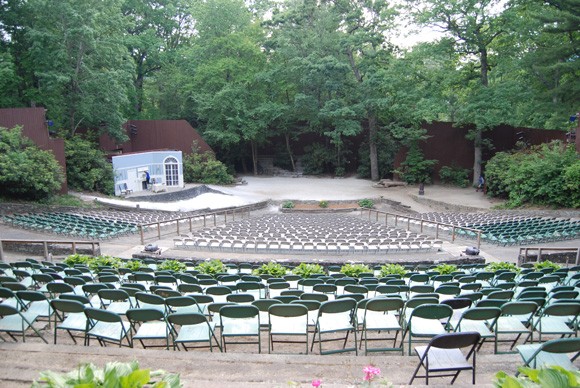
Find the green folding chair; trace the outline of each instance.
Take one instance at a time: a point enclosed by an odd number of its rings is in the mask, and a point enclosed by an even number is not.
[[[497,354],[497,337],[496,333],[497,327],[497,320],[501,313],[501,309],[496,307],[476,307],[464,311],[458,322],[450,322],[450,326],[454,328],[454,332],[476,332],[480,334],[481,338],[477,351],[479,351],[486,339],[493,339],[494,343],[494,354]]]
[[[115,343],[119,345],[119,347],[123,346],[123,340],[126,340],[127,346],[131,346],[130,337],[131,326],[129,322],[123,320],[119,314],[107,310],[90,308],[85,308],[85,314],[87,318],[87,329],[85,342],[87,346],[90,345],[90,338],[96,338],[101,346],[106,346],[107,343]]]
[[[534,368],[541,368],[547,366],[559,366],[567,370],[579,370],[573,363],[580,354],[580,338],[575,337],[573,338],[566,338],[554,339],[543,343],[520,345],[516,347],[524,362],[524,366]],[[570,354],[574,355],[571,357],[567,356]]]
[[[63,330],[67,332],[75,344],[77,344],[76,338],[73,334],[73,332],[83,333],[83,341],[85,337],[87,325],[87,319],[84,313],[85,305],[79,301],[62,299],[54,299],[49,302],[55,313],[54,316],[54,344],[57,344],[57,334],[58,330]]]
[[[331,301],[328,301],[321,304],[319,309],[313,338],[310,351],[312,351],[315,342],[319,342],[319,350],[321,355],[354,351],[358,355],[357,334],[356,329],[357,323],[352,321],[356,319],[355,311],[357,303],[353,298],[342,298]],[[323,351],[322,346],[323,342],[337,341],[344,340],[342,348],[328,351]],[[322,334],[345,333],[345,337],[323,339]],[[354,347],[347,348],[346,346],[350,332],[353,332],[354,342]],[[318,341],[315,340],[318,334]]]
[[[299,304],[277,304],[270,306],[268,311],[269,325],[269,337],[270,341],[269,354],[274,350],[274,343],[301,343],[305,344],[305,354],[308,354],[308,310],[306,306]],[[275,336],[292,337],[299,337],[303,336],[305,340],[275,340]]]
[[[219,312],[220,318],[222,350],[226,353],[228,344],[257,344],[259,353],[261,353],[260,322],[259,310],[256,306],[250,305],[226,305],[221,308]],[[256,341],[227,341],[231,338],[238,338],[240,337],[256,337]]]
[[[198,312],[196,313],[172,313],[167,316],[167,320],[170,326],[170,332],[173,344],[173,349],[176,350],[180,344],[185,351],[194,348],[204,348],[209,347],[211,352],[213,351],[212,337],[221,352],[222,348],[214,333],[215,324],[208,321],[205,315]],[[187,346],[190,344],[198,344],[200,343],[207,343],[207,346]]]
[[[169,327],[163,313],[155,309],[130,309],[126,311],[126,316],[130,324],[133,333],[130,340],[130,347],[134,347],[134,341],[138,340],[144,349],[148,347],[164,347],[169,350]],[[158,341],[163,340],[165,345],[152,344],[154,345],[146,345],[144,341]]]
[[[397,347],[397,339],[399,334],[403,329],[399,320],[404,304],[403,300],[399,298],[375,298],[367,301],[364,306],[361,323],[362,323],[362,331],[360,336],[364,338],[365,348],[365,356],[370,352],[399,351],[404,355],[404,347],[401,341],[401,346]],[[388,341],[393,340],[393,347],[369,347],[369,342],[374,341]],[[373,337],[369,338],[369,332],[386,333],[395,332],[395,336],[389,338],[385,336]]]
[[[4,304],[0,304],[0,332],[4,332],[15,341],[17,341],[15,334],[21,334],[23,342],[25,342],[26,336],[26,332],[28,329],[32,329],[36,335],[42,339],[46,343],[48,343],[37,329],[33,325],[36,318],[36,314],[29,314],[26,312],[22,312],[12,306]]]
[[[403,335],[403,340],[408,333],[408,354],[411,355],[411,350],[413,338],[432,338],[440,334],[445,333],[449,320],[453,314],[453,310],[449,305],[435,304],[423,304],[413,309]]]

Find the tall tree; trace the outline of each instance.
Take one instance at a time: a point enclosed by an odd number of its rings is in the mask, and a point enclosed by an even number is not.
[[[418,22],[427,25],[435,26],[455,40],[455,50],[463,55],[464,61],[471,62],[474,70],[478,70],[479,76],[479,84],[474,84],[473,95],[475,101],[471,102],[471,108],[466,110],[467,115],[458,118],[459,122],[475,124],[475,129],[472,133],[474,144],[473,184],[476,184],[482,170],[482,131],[503,121],[502,115],[492,115],[486,110],[485,101],[492,102],[497,97],[488,91],[490,66],[490,47],[497,38],[505,32],[505,21],[501,13],[502,0],[407,0],[414,8],[414,13]],[[473,120],[473,115],[476,110],[490,117]]]
[[[121,126],[125,122],[128,105],[128,96],[132,87],[133,64],[123,40],[124,36],[123,26],[126,22],[121,13],[121,0],[105,0],[97,2],[89,0],[64,0],[56,2],[44,0],[30,0],[25,4],[31,17],[26,26],[26,38],[29,45],[30,62],[34,64],[34,72],[38,94],[38,101],[49,109],[50,116],[72,136],[80,126],[108,132],[111,136],[120,141],[126,138]]]

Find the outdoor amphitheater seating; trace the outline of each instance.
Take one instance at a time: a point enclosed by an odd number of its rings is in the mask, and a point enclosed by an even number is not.
[[[449,321],[453,314],[453,310],[449,305],[435,304],[423,304],[413,309],[410,315],[403,334],[403,341],[407,335],[408,337],[408,354],[411,355],[411,350],[413,339],[417,340],[419,338],[431,338],[441,334],[445,333]]]
[[[580,354],[580,338],[561,338],[551,340],[543,343],[524,345],[519,345],[517,349],[524,362],[524,366],[528,366],[537,369],[548,366],[557,366],[567,370],[575,371],[579,369],[572,363]],[[571,358],[566,354],[572,354]]]
[[[323,302],[320,306],[315,326],[315,330],[312,341],[311,352],[316,342],[319,344],[319,353],[322,355],[353,351],[358,354],[357,332],[356,327],[352,320],[355,313],[357,302],[351,298],[344,298],[331,301]],[[341,349],[323,350],[322,343],[332,341],[343,341],[343,345]],[[330,333],[344,333],[344,337],[337,338],[333,337],[329,339],[323,340],[322,335]],[[352,331],[354,339],[354,347],[346,347],[349,335]],[[316,339],[318,334],[318,341]]]

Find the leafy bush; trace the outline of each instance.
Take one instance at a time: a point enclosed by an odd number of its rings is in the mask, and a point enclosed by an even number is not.
[[[166,260],[157,265],[157,269],[160,270],[170,271],[177,272],[184,272],[187,268],[186,264],[177,260]]]
[[[295,205],[292,201],[286,201],[282,204],[282,208],[287,209],[292,209],[296,206]]]
[[[97,256],[88,261],[87,265],[91,271],[96,271],[100,267],[106,266],[114,268],[120,268],[124,265],[121,259],[110,256]]]
[[[270,262],[265,264],[264,264],[258,268],[253,271],[254,276],[255,275],[260,275],[267,274],[271,275],[275,277],[281,277],[287,274],[287,268],[283,266],[280,264],[274,262]]]
[[[74,267],[76,265],[87,265],[89,261],[93,259],[93,257],[92,256],[77,254],[73,254],[75,255],[70,255],[66,257],[63,261],[63,263],[70,267]]]
[[[215,159],[213,154],[208,152],[202,153],[193,152],[192,154],[186,155],[183,162],[184,166],[184,180],[189,183],[195,182],[199,182],[207,184],[230,184],[234,182],[234,177],[228,173],[227,166],[221,162]]]
[[[399,143],[386,131],[378,131],[376,138],[376,143],[377,147],[380,151],[377,156],[379,175],[380,178],[385,178],[392,172],[395,156],[399,148]],[[361,143],[358,153],[359,164],[357,170],[357,175],[361,178],[371,178],[370,157],[370,151],[368,141]]]
[[[381,267],[380,272],[380,276],[383,277],[389,275],[398,275],[403,276],[408,272],[405,268],[405,267],[399,264],[386,264],[382,266]]]
[[[340,166],[335,168],[335,176],[338,177],[343,177],[345,175],[346,171],[346,169],[344,167]]]
[[[495,272],[499,270],[506,270],[514,272],[518,272],[521,270],[515,264],[507,262],[491,262],[493,263],[489,263],[485,268],[485,271],[491,272]]]
[[[37,388],[45,387],[54,388],[85,387],[107,387],[111,388],[138,387],[175,388],[182,387],[179,374],[169,374],[162,370],[152,371],[148,369],[140,369],[137,361],[126,363],[114,362],[106,363],[104,369],[98,369],[94,364],[83,364],[73,371],[64,374],[51,371],[47,371],[41,372],[41,376],[38,380],[33,382],[32,387]]]
[[[448,264],[442,263],[433,268],[433,271],[438,271],[441,275],[450,274],[456,271],[457,271],[457,266],[452,264]]]
[[[32,141],[23,135],[20,126],[12,129],[0,128],[0,195],[13,198],[37,200],[49,198],[59,190],[64,178],[62,169],[51,152],[39,149]]]
[[[79,136],[75,136],[65,141],[65,154],[67,166],[67,181],[70,188],[80,191],[95,191],[110,195],[114,193],[114,184],[113,169],[111,164],[106,159],[105,153],[100,150],[96,144]]]
[[[318,175],[331,172],[333,171],[335,160],[335,155],[333,149],[326,147],[323,144],[317,143],[312,144],[312,145],[305,147],[305,153],[302,159],[302,163],[305,174],[314,175]]]
[[[463,187],[467,187],[469,184],[469,170],[461,168],[457,166],[444,166],[439,170],[439,175],[442,183],[451,184],[455,186]]]
[[[320,201],[318,205],[319,205],[320,208],[327,208],[329,205],[328,201],[323,200],[321,201]]]
[[[520,373],[518,377],[509,376],[503,371],[497,372],[495,386],[499,388],[525,388],[542,387],[559,388],[576,387],[580,386],[580,371],[573,371],[567,370],[559,366],[549,366],[537,369],[522,366],[517,368]]]
[[[488,191],[490,195],[508,198],[508,207],[515,207],[527,204],[566,207],[580,207],[580,184],[577,179],[580,175],[580,162],[576,153],[574,145],[567,145],[557,140],[551,143],[512,153],[498,153],[486,163],[486,174]]]
[[[362,199],[358,201],[358,206],[362,208],[366,208],[370,209],[374,207],[374,201],[370,199]]]
[[[210,275],[214,277],[219,273],[223,273],[227,271],[226,267],[221,261],[216,259],[217,260],[212,260],[199,263],[194,269],[198,270],[200,273]]]
[[[401,179],[410,184],[423,183],[430,183],[433,170],[433,166],[437,163],[437,160],[426,160],[422,151],[417,143],[413,143],[409,149],[405,160],[401,164],[399,169],[395,170],[396,173],[400,175]]]
[[[366,273],[373,272],[369,266],[364,264],[344,264],[339,271],[349,277],[359,277],[361,273]]]
[[[132,260],[124,263],[124,268],[130,269],[132,271],[137,271],[141,268],[145,267],[145,266],[141,261],[137,260]]]
[[[543,269],[549,268],[553,270],[554,271],[561,268],[561,265],[558,264],[548,260],[543,261],[537,262],[533,264],[534,268],[536,271],[540,271]]]
[[[296,275],[298,275],[302,277],[303,278],[309,278],[313,275],[316,274],[324,274],[325,272],[324,268],[321,265],[317,264],[299,263],[301,264],[294,268],[292,272]]]

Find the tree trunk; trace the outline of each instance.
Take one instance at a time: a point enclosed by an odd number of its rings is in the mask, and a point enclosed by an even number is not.
[[[294,172],[296,172],[295,162],[293,156],[290,144],[290,140],[288,132],[283,135],[285,136],[286,147],[291,163],[293,173]]]
[[[376,139],[377,138],[376,117],[374,114],[370,113],[368,114],[369,134],[369,153],[370,163],[371,181],[377,181],[380,179],[378,165],[378,157]]]
[[[253,172],[256,177],[258,174],[258,169],[257,146],[255,142],[253,141],[250,142],[251,146],[252,159],[253,167]]]
[[[474,140],[474,154],[473,177],[473,185],[476,186],[478,185],[478,180],[482,173],[482,133],[482,129],[476,129]]]

